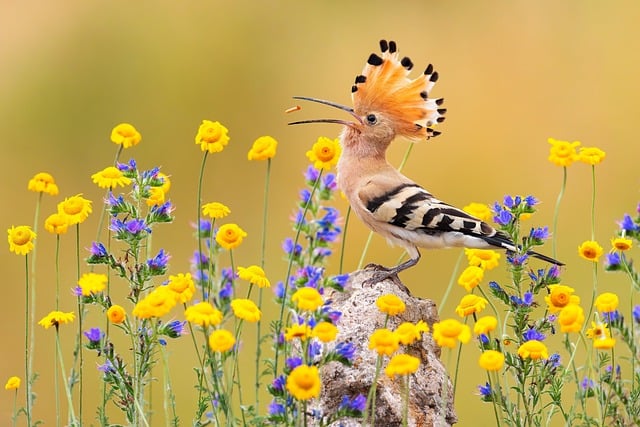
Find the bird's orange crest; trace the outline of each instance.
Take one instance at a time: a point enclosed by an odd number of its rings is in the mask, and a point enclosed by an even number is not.
[[[408,78],[414,63],[407,57],[399,58],[396,43],[392,41],[380,40],[380,47],[383,55],[372,53],[369,57],[362,73],[356,77],[352,90],[352,97],[355,113],[359,115],[363,115],[372,112],[379,112],[387,115],[394,124],[396,134],[414,140],[428,138],[441,134],[432,128],[436,124],[444,121],[446,109],[440,108],[443,102],[442,98],[429,98],[429,94],[438,78],[438,74],[430,63],[422,74],[414,79]]]

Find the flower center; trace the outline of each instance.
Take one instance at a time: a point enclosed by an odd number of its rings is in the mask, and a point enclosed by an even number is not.
[[[324,161],[328,161],[332,160],[334,156],[334,152],[332,148],[328,146],[322,146],[319,151],[318,149],[317,155],[320,160]]]
[[[30,240],[30,233],[27,232],[23,230],[16,230],[12,235],[12,240],[14,244],[19,245],[23,245],[29,242]]]

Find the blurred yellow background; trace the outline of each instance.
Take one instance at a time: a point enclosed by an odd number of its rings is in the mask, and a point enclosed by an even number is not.
[[[108,140],[112,127],[121,122],[132,122],[143,135],[141,144],[122,153],[122,161],[134,157],[142,168],[159,167],[172,178],[171,200],[177,206],[175,224],[157,227],[152,243],[171,252],[171,273],[186,272],[195,243],[190,225],[195,219],[195,190],[202,153],[192,140],[202,119],[219,120],[230,129],[231,142],[223,153],[209,157],[203,201],[221,201],[233,209],[228,221],[240,224],[250,235],[236,254],[237,266],[259,262],[264,164],[246,162],[246,153],[257,136],[270,135],[280,141],[273,168],[266,271],[273,283],[282,279],[287,265],[281,260],[280,242],[291,234],[288,220],[301,187],[306,152],[319,135],[338,136],[339,127],[328,125],[287,127],[287,121],[341,115],[322,106],[304,105],[302,111],[285,116],[294,95],[313,96],[349,104],[351,83],[382,38],[397,40],[401,54],[411,57],[419,73],[430,61],[441,75],[432,95],[446,97],[447,121],[441,126],[442,136],[415,147],[404,172],[443,200],[460,207],[472,201],[490,203],[508,194],[534,194],[542,203],[530,226],[550,225],[563,171],[547,161],[549,137],[577,141],[606,150],[608,158],[597,168],[596,237],[605,248],[623,213],[634,211],[638,200],[638,144],[636,140],[640,93],[640,3],[633,1],[492,1],[320,2],[108,1],[22,2],[3,0],[0,4],[0,146],[2,151],[0,224],[5,227],[33,223],[36,194],[26,191],[27,181],[40,170],[53,174],[62,192],[55,199],[45,195],[41,218],[45,218],[62,198],[83,192],[99,211],[104,193],[92,184],[90,175],[112,163],[117,147]],[[587,301],[591,294],[591,265],[577,257],[577,245],[590,237],[591,168],[583,163],[570,166],[567,193],[560,212],[558,257],[568,264],[563,277]],[[7,251],[0,251],[4,283],[0,381],[17,374],[23,378],[24,259]],[[416,295],[441,300],[460,250],[426,252],[418,266],[402,274],[402,280]],[[457,406],[461,427],[493,418],[491,407],[478,401],[476,386],[487,379],[476,367],[477,349],[469,347],[463,354]],[[35,418],[55,423],[52,395],[53,332],[38,329],[36,347],[37,395]],[[195,406],[192,373],[193,350],[188,342],[171,344],[179,411],[184,424],[189,424]],[[37,320],[53,309],[55,238],[39,226]],[[76,308],[69,291],[75,284],[74,237],[72,232],[62,238],[62,268],[63,310]],[[369,231],[354,219],[347,238],[346,272],[355,269]],[[376,236],[365,261],[393,265],[402,253]],[[619,276],[600,274],[599,291],[629,289]],[[81,247],[88,247],[95,236],[98,216],[95,212],[82,227]],[[0,400],[0,425],[8,424],[14,395],[6,392]],[[408,142],[398,140],[388,153],[392,163],[399,164]],[[463,291],[457,286],[441,315],[448,318]],[[95,377],[95,354],[86,353],[86,377]],[[94,402],[85,406],[85,422],[93,422]],[[505,280],[504,270],[491,272],[489,280]],[[337,202],[344,216],[347,207],[342,199]],[[337,272],[337,256],[328,271]],[[121,419],[113,407],[113,421]]]

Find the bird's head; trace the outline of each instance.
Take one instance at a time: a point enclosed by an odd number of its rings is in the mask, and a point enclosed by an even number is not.
[[[321,123],[336,123],[348,126],[347,135],[354,133],[358,141],[387,145],[398,135],[414,141],[428,139],[441,133],[433,128],[444,120],[445,109],[441,108],[444,99],[429,98],[429,94],[439,76],[430,64],[421,75],[411,80],[408,76],[414,64],[408,57],[399,58],[396,43],[392,41],[380,40],[381,55],[372,52],[361,74],[357,76],[351,90],[352,94],[353,108],[329,101],[308,97],[294,97],[295,99],[306,100],[332,106],[346,111],[353,117],[353,121],[337,119],[316,119],[297,121],[288,124]]]

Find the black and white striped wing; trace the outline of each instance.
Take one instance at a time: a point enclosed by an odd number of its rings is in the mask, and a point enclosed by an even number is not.
[[[367,209],[376,220],[399,228],[398,233],[404,236],[409,232],[440,238],[444,243],[440,246],[447,246],[448,237],[459,236],[459,241],[454,246],[468,246],[472,247],[493,246],[508,249],[514,249],[513,244],[509,238],[486,223],[474,217],[459,209],[440,201],[417,184],[406,183],[398,186],[384,193],[369,200],[366,205]],[[416,240],[423,240],[417,237]]]

